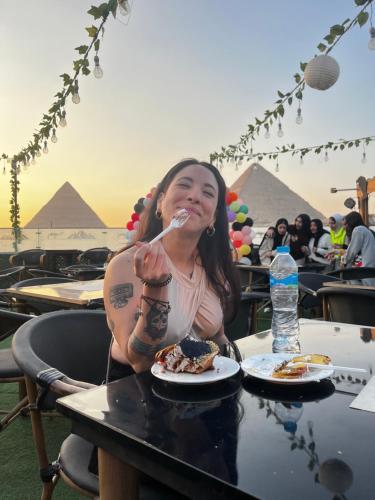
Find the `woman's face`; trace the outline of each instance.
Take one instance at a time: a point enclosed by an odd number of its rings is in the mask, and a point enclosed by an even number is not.
[[[286,234],[287,230],[287,226],[284,224],[282,223],[277,226],[277,230],[279,234],[279,235],[284,236]]]
[[[190,214],[188,221],[183,226],[184,230],[202,233],[207,227],[214,224],[219,192],[218,184],[213,173],[205,167],[197,164],[188,166],[178,172],[167,189],[166,193],[161,193],[158,203],[158,210],[162,212],[163,225],[165,228],[169,224],[174,214],[182,208],[187,209]]]
[[[328,222],[329,226],[332,230],[335,230],[336,228],[336,220],[334,218],[330,217]]]
[[[298,216],[295,220],[295,225],[297,230],[298,230],[302,229],[303,225],[303,222],[301,218],[299,217]]]
[[[318,230],[318,228],[315,222],[311,222],[310,226],[310,230],[312,234],[316,234]]]

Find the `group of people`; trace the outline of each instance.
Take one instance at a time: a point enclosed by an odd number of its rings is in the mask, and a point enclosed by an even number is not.
[[[340,265],[352,265],[356,260],[360,260],[363,266],[375,266],[375,235],[364,223],[360,214],[354,211],[344,216],[336,213],[330,216],[328,222],[329,230],[325,229],[320,219],[312,219],[306,214],[301,214],[296,217],[294,224],[290,225],[284,217],[277,220],[276,225],[267,229],[259,247],[259,257],[262,265],[269,265],[276,254],[277,246],[289,246],[291,254],[298,265],[304,265],[308,263],[318,263],[334,268]]]

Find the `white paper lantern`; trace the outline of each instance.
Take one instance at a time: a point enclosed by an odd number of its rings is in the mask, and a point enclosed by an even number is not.
[[[332,86],[338,79],[340,72],[339,66],[336,60],[330,56],[326,55],[320,55],[313,58],[307,65],[304,72],[304,78],[307,84],[312,88],[320,90],[326,90]]]

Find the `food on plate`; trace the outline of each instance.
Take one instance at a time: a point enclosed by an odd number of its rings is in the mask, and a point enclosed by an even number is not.
[[[306,355],[296,356],[289,360],[285,360],[275,368],[272,374],[272,377],[277,378],[296,378],[300,377],[305,374],[309,370],[305,363],[322,364],[327,365],[331,364],[331,358],[328,356],[320,354],[304,354]]]
[[[199,341],[185,338],[177,344],[172,344],[157,352],[155,356],[155,361],[162,365],[166,369],[175,373],[182,372],[194,373],[198,374],[208,370],[213,369],[213,362],[215,357],[219,352],[219,347],[214,341]]]

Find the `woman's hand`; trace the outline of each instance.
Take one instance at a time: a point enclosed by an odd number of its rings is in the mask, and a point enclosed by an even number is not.
[[[307,246],[301,246],[301,249],[302,253],[307,254],[309,254],[309,250]]]
[[[137,250],[134,255],[134,272],[137,277],[144,280],[152,282],[162,282],[167,278],[170,272],[165,251],[160,241],[150,245],[149,243],[136,242]]]
[[[268,229],[266,232],[266,236],[269,238],[274,238],[275,234],[274,236],[274,232],[273,229]]]

